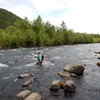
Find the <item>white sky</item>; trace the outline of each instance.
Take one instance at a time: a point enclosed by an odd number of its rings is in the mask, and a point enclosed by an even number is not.
[[[68,28],[68,29],[72,29],[76,32],[96,33],[99,33],[100,35],[100,16],[99,12],[100,8],[100,0],[0,0],[0,8],[2,8],[12,12],[22,18],[27,17],[28,17],[29,20],[32,21],[37,18],[38,15],[40,15],[44,22],[48,21],[52,24],[56,26],[56,25],[59,26],[63,20],[65,22]]]

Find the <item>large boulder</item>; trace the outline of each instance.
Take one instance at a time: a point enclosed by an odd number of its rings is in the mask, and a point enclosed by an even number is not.
[[[82,75],[84,71],[84,69],[85,69],[83,65],[79,64],[70,64],[72,65],[65,66],[64,71],[66,71],[70,73],[75,73],[77,75]]]
[[[52,93],[56,93],[60,88],[60,81],[58,80],[54,80],[51,84],[50,90]]]
[[[26,98],[24,99],[27,100],[43,100],[41,95],[40,95],[37,93],[32,93]]]
[[[26,90],[19,92],[16,96],[15,100],[23,100],[31,94],[31,91],[29,90]]]

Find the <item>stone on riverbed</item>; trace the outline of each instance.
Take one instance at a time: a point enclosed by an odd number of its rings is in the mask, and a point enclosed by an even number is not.
[[[51,84],[50,91],[53,92],[57,92],[60,88],[60,81],[58,80],[54,80]]]
[[[100,59],[100,57],[96,57],[99,59]]]
[[[84,71],[84,69],[85,69],[83,65],[79,64],[70,64],[72,65],[65,66],[64,71],[66,71],[70,73],[75,73],[77,75],[82,75]]]
[[[22,91],[16,95],[16,96],[15,100],[23,100],[31,94],[31,91],[29,90],[25,90],[23,91]]]
[[[63,77],[69,78],[70,77],[74,77],[79,78],[79,76],[75,75],[77,74],[66,72],[68,71],[61,71],[57,74]]]
[[[27,73],[22,73],[24,74],[21,74],[17,77],[23,79],[25,78],[28,78],[35,75]]]
[[[32,93],[26,98],[24,99],[27,100],[43,100],[41,95],[40,95],[37,93]]]
[[[21,85],[23,86],[21,87],[29,87],[31,85],[32,81],[27,81]]]
[[[67,72],[65,71],[62,71],[58,72],[58,76],[59,74],[60,76],[69,78],[70,76],[71,75]]]
[[[64,93],[75,93],[76,87],[76,85],[73,81],[69,80],[70,81],[66,81],[64,88]]]
[[[100,52],[95,52],[96,54],[100,54]]]
[[[100,62],[97,62],[97,65],[100,66]]]

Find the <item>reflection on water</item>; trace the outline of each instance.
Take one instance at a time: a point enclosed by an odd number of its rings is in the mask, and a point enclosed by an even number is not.
[[[72,100],[100,100],[100,81],[99,83],[100,77],[100,67],[99,67],[95,64],[100,60],[96,58],[100,55],[93,53],[100,51],[100,44],[80,44],[78,45],[70,45],[54,47],[36,48],[24,48],[9,50],[0,50],[0,90],[1,92],[1,88],[5,90],[3,91],[2,89],[2,94],[0,91],[0,100],[14,100],[15,95],[19,92],[23,90],[22,85],[21,87],[22,83],[26,80],[18,80],[17,78],[19,74],[27,72],[33,74],[35,74],[36,79],[33,83],[31,87],[29,87],[30,90],[34,92],[36,92],[43,96],[43,99],[46,100],[67,100],[65,99]],[[52,96],[49,90],[51,82],[56,79],[58,79],[63,81],[72,80],[76,83],[77,86],[75,95],[71,97],[65,97],[62,89],[59,92],[59,96]],[[74,63],[79,63],[85,65],[85,70],[83,76],[82,75],[81,79],[72,78],[66,79],[68,78],[62,78],[56,74],[58,73],[58,72],[63,70],[64,67],[69,64],[73,64]],[[41,51],[42,53],[46,58],[46,59],[43,63],[42,67],[36,65],[37,61],[37,58],[34,57],[34,55],[37,55],[37,51]]]

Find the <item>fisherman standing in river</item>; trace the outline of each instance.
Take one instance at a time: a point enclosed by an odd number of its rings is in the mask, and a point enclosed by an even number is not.
[[[38,64],[41,66],[44,59],[44,57],[39,50],[37,57],[38,61],[37,65]]]

